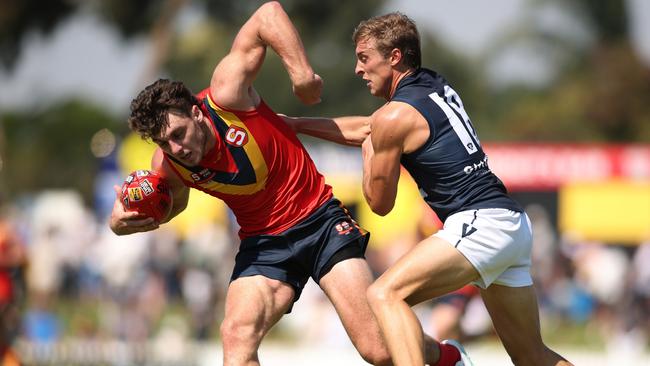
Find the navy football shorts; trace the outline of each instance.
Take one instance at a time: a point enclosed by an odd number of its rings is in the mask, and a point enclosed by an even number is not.
[[[304,220],[287,230],[277,235],[262,235],[246,238],[242,241],[237,255],[231,281],[241,277],[260,275],[290,284],[295,292],[293,302],[297,301],[309,277],[313,278],[318,283],[323,276],[327,274],[336,263],[352,258],[363,258],[370,234],[359,227],[338,199],[332,198],[320,207]]]

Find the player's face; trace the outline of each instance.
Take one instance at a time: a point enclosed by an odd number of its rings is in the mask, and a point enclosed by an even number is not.
[[[197,107],[198,113],[193,110],[192,117],[172,113],[168,112],[169,126],[162,132],[161,136],[153,140],[165,153],[169,154],[186,165],[191,166],[195,166],[199,164],[203,157],[206,151],[206,143],[207,135],[205,131],[202,127],[202,121],[203,115]]]
[[[390,92],[392,76],[392,67],[389,59],[384,57],[375,47],[375,40],[361,40],[357,43],[355,51],[357,58],[355,69],[355,73],[359,76],[363,78],[372,95],[384,98],[388,100],[390,97]]]

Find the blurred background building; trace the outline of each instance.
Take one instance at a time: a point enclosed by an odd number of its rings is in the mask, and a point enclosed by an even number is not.
[[[125,120],[130,100],[145,85],[162,76],[181,80],[197,91],[206,87],[214,66],[229,49],[233,36],[260,1],[153,0],[137,2],[114,0],[72,1],[6,0],[0,4],[0,342],[14,347],[0,358],[0,365],[13,365],[19,357],[28,364],[131,365],[177,364],[188,365],[219,364],[218,332],[224,296],[238,244],[230,212],[220,202],[193,191],[188,210],[156,232],[116,238],[106,224],[114,199],[113,189],[131,170],[148,167],[153,145],[129,133]],[[424,64],[444,74],[461,95],[495,171],[532,218],[535,234],[533,265],[545,339],[581,365],[650,365],[650,174],[650,2],[642,0],[521,0],[469,1],[380,0],[307,2],[280,0],[299,30],[313,66],[325,81],[323,104],[303,107],[292,95],[290,83],[278,58],[271,52],[255,85],[272,109],[290,115],[368,114],[380,105],[353,73],[355,59],[351,34],[360,19],[398,9],[415,19],[421,31]],[[367,257],[377,275],[421,238],[441,227],[435,215],[420,202],[417,188],[405,172],[401,179],[395,211],[382,218],[371,213],[360,192],[361,164],[359,151],[306,138],[302,139],[336,193],[373,234]],[[311,282],[293,311],[276,326],[262,349],[262,359],[278,365],[306,362],[361,364],[330,305]],[[507,365],[507,356],[497,343],[479,299],[471,298],[460,316],[456,331],[468,344],[478,364]],[[430,301],[417,307],[426,331],[436,333],[434,312],[439,303]]]

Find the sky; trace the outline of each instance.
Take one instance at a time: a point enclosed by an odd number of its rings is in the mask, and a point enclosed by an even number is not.
[[[466,53],[475,55],[483,51],[497,37],[510,28],[528,20],[530,15],[527,11],[530,0],[494,0],[490,1],[470,0],[456,0],[452,1],[434,0],[390,0],[387,7],[387,11],[394,10],[402,11],[415,20],[419,26],[435,32]],[[650,0],[626,0],[628,7],[631,24],[632,40],[646,62],[650,63]],[[552,22],[553,18],[546,21]]]
[[[125,42],[108,26],[90,14],[78,14],[62,24],[49,36],[32,35],[25,38],[23,52],[14,70],[8,72],[0,68],[0,109],[17,109],[34,105],[34,101],[50,102],[73,95],[83,95],[113,111],[122,112],[140,87],[138,83],[146,62],[146,57],[149,45],[145,38],[131,39]],[[495,0],[491,1],[465,0],[446,1],[438,0],[390,0],[384,11],[401,11],[413,18],[419,27],[435,33],[456,50],[471,57],[478,57],[486,51],[491,44],[509,30],[529,20],[528,0]],[[523,48],[500,56],[500,61],[488,69],[501,83],[520,80],[536,83],[543,82],[549,75],[549,65],[535,54],[535,50]],[[632,40],[641,57],[650,65],[650,0],[627,0],[631,9]],[[550,27],[569,26],[570,22],[562,21],[562,14],[555,14],[551,11],[540,19]]]
[[[524,13],[525,0],[495,0],[491,1],[469,0],[439,1],[413,0],[391,0],[386,7],[386,11],[401,11],[415,20],[418,26],[433,32],[464,53],[475,55],[483,51],[489,43],[507,29],[513,26],[519,21],[519,17]]]
[[[51,35],[47,36],[33,34],[24,40],[22,53],[14,69],[9,73],[0,69],[0,108],[22,108],[43,100],[47,102],[75,95],[82,95],[89,98],[111,110],[116,110],[129,103],[136,88],[137,81],[144,67],[149,46],[145,38],[139,38],[123,42],[115,31],[95,17],[87,14],[78,14],[62,23]]]

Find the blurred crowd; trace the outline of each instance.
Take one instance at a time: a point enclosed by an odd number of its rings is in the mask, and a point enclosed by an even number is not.
[[[187,344],[199,342],[217,344],[225,294],[238,244],[236,223],[232,222],[226,208],[215,220],[190,220],[182,231],[170,223],[153,232],[117,237],[108,229],[105,216],[85,205],[79,195],[72,191],[51,191],[42,193],[30,200],[3,205],[0,217],[0,340],[4,345],[13,344],[13,352],[6,351],[2,365],[11,365],[13,357],[53,359],[47,348],[76,339],[87,345],[116,342],[120,345],[130,345],[130,352],[111,347],[110,358],[126,351],[124,358],[148,358],[149,351],[172,359],[187,354]],[[640,353],[647,351],[650,332],[650,242],[627,246],[592,242],[580,242],[560,236],[543,205],[531,204],[526,207],[534,228],[533,272],[540,302],[542,327],[546,333],[565,332],[555,337],[561,341],[597,345],[613,352]],[[431,211],[407,197],[398,198],[395,215],[382,221],[370,215],[362,205],[354,203],[348,207],[372,234],[367,257],[377,275],[423,237],[431,234],[441,226]],[[494,336],[485,310],[475,290],[464,294],[418,305],[418,312],[428,332],[441,338],[454,337],[467,342]],[[310,284],[291,314],[282,320],[271,336],[291,342],[317,342],[333,344],[348,342],[332,308],[315,285]],[[400,188],[400,194],[410,194]]]

